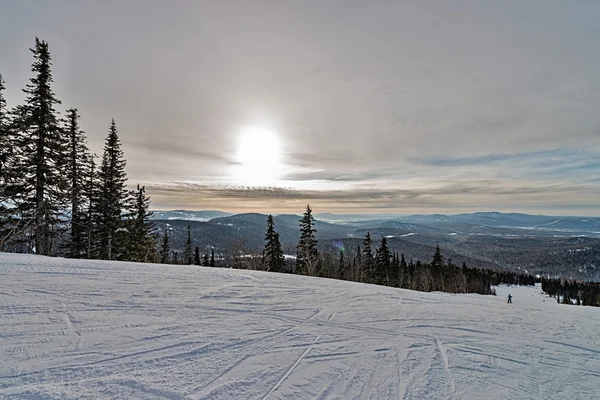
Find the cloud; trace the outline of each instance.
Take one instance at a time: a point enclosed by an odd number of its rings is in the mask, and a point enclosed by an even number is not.
[[[261,8],[250,2],[184,2],[178,6],[159,0],[131,1],[124,5],[111,2],[41,2],[34,16],[23,2],[13,2],[0,17],[0,36],[12,38],[0,42],[9,106],[22,102],[22,88],[30,77],[30,42],[42,32],[50,43],[53,58],[54,90],[65,105],[78,107],[93,151],[99,153],[111,117],[115,117],[124,144],[129,180],[155,187],[154,204],[166,207],[258,209],[293,208],[303,201],[320,202],[324,211],[363,208],[447,210],[492,209],[582,209],[597,201],[600,149],[600,53],[591,51],[600,32],[597,18],[600,2],[583,2],[575,7],[568,2],[537,0],[478,1],[476,7],[469,0],[401,2],[275,2]],[[290,188],[229,188],[238,133],[243,126],[257,126],[275,132],[282,141],[286,173],[279,184]],[[192,185],[167,182],[197,182]]]
[[[482,209],[499,209],[505,207],[512,209],[561,208],[589,208],[600,193],[600,188],[594,185],[555,183],[479,181],[475,182],[430,182],[429,186],[402,189],[396,188],[368,188],[341,190],[300,190],[292,188],[270,187],[214,186],[190,183],[147,184],[147,191],[155,198],[177,199],[183,205],[219,203],[223,209],[248,209],[257,204],[276,204],[273,209],[277,210],[294,211],[307,202],[320,207],[343,209],[413,211],[439,209],[465,209],[471,207]],[[570,200],[573,195],[579,199],[576,203]]]

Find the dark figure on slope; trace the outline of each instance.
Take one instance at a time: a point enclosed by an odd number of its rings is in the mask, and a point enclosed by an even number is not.
[[[508,298],[507,304],[508,303],[512,303],[512,297],[509,293]]]

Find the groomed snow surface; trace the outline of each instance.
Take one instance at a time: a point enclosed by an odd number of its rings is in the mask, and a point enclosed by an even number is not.
[[[505,399],[600,399],[600,309],[560,305],[542,295],[539,288],[500,287],[497,297],[418,292],[323,279],[259,272],[191,267],[57,259],[0,253],[0,398],[49,399],[106,398],[137,399]],[[514,297],[512,305],[505,302],[509,291]]]

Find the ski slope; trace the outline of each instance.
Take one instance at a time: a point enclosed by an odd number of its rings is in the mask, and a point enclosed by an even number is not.
[[[498,297],[417,292],[331,280],[249,271],[94,261],[79,261],[0,253],[0,398],[41,399],[116,398],[129,399],[473,399],[600,399],[600,309],[560,305],[541,294],[539,288],[498,288]],[[505,301],[509,291],[514,297],[512,306]]]

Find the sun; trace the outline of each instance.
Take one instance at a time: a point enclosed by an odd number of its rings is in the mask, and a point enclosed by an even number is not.
[[[282,148],[281,143],[277,135],[270,131],[256,127],[248,127],[241,130],[238,140],[235,158],[236,164],[234,168],[233,175],[238,184],[254,186],[273,186],[277,184],[282,174]]]

